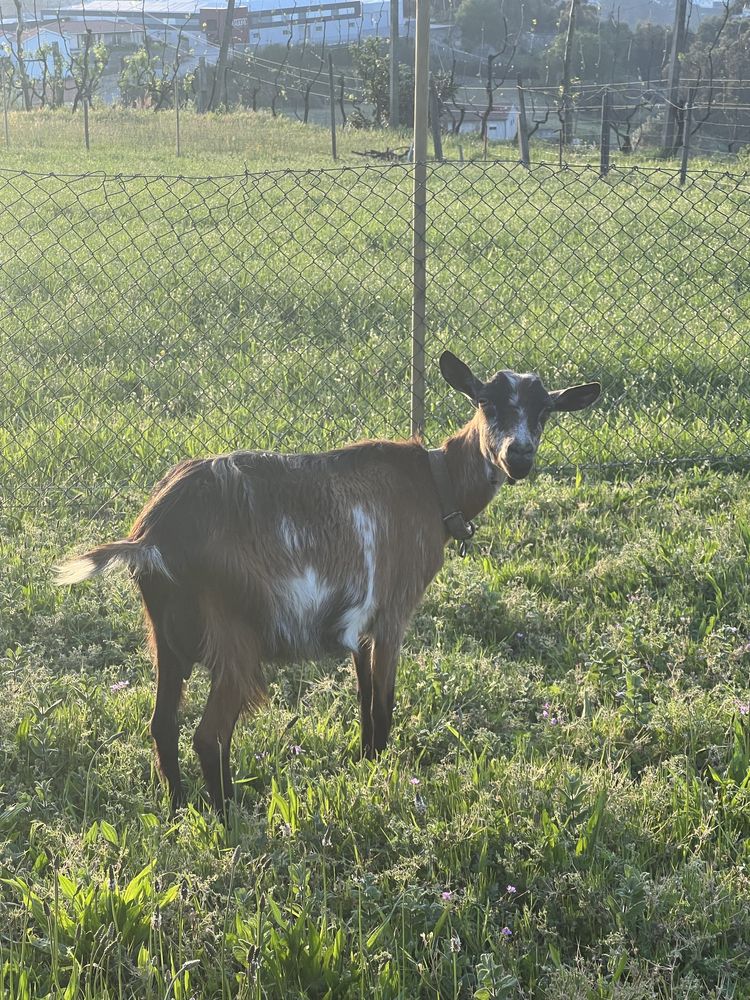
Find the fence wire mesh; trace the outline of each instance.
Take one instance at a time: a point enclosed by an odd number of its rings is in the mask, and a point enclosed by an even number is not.
[[[0,170],[0,504],[9,509],[73,501],[89,512],[140,497],[165,467],[186,456],[239,448],[293,450],[329,447],[365,435],[405,436],[409,427],[412,166],[398,164],[199,178],[89,175],[62,176]],[[592,412],[549,428],[540,458],[542,468],[639,469],[648,463],[711,460],[737,464],[750,460],[750,175],[706,171],[692,174],[681,188],[674,170],[657,167],[614,169],[605,182],[589,167],[520,166],[494,161],[429,167],[427,437],[431,442],[466,417],[466,406],[441,383],[436,358],[448,346],[484,374],[503,368],[539,371],[550,386],[600,378],[604,399]]]

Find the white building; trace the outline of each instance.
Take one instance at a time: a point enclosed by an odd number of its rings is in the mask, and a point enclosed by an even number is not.
[[[41,80],[44,74],[45,61],[49,76],[54,72],[54,56],[51,50],[56,48],[65,61],[69,63],[70,57],[85,47],[87,32],[91,32],[92,45],[102,43],[110,48],[116,45],[138,46],[142,44],[144,32],[138,25],[120,20],[111,19],[57,20],[38,24],[24,31],[21,38],[27,75],[33,80]],[[10,28],[0,25],[0,47],[6,50],[12,62],[17,60],[18,40],[15,27]]]
[[[54,71],[54,58],[51,49],[57,47],[63,57],[68,52],[66,40],[56,27],[46,26],[24,31],[21,38],[27,76],[33,81],[41,80],[45,70],[45,62],[48,75],[52,75]],[[17,38],[15,29],[0,28],[0,47],[7,52],[12,63],[17,64]]]
[[[489,142],[514,141],[517,135],[519,114],[517,106],[507,107],[494,107],[490,112],[487,118],[487,138]],[[457,130],[458,134],[480,134],[485,111],[475,108],[463,108],[453,105],[445,108],[441,117],[441,125],[446,131],[451,132]]]
[[[271,45],[286,45],[291,37],[292,43],[325,43],[332,46],[347,45],[368,37],[388,37],[390,29],[390,0],[320,0],[316,3],[309,0],[238,0],[233,19],[233,44],[235,48],[253,48]],[[197,53],[204,47],[197,40],[201,37],[208,47],[218,42],[227,0],[89,0],[56,8],[44,8],[43,17],[71,20],[114,18],[140,25],[152,33],[157,29],[180,29],[192,37],[191,45]],[[406,24],[403,11],[404,0],[399,0],[399,19],[402,30]],[[206,56],[211,60],[211,52],[205,51]]]

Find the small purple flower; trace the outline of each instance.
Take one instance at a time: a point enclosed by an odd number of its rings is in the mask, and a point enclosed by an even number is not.
[[[553,718],[550,718],[550,725],[557,725],[558,721],[559,720],[555,717],[551,717]]]
[[[744,716],[748,716],[750,713],[750,703],[739,703],[739,701],[737,705],[740,715]]]
[[[517,889],[516,886],[510,884],[506,886],[506,891],[511,895],[517,893]]]
[[[525,633],[520,631],[516,633],[516,639],[520,641],[524,640],[525,638]]]
[[[261,752],[255,753],[254,757],[256,761],[260,762],[261,761],[266,759],[269,755],[269,751],[263,751]]]
[[[110,685],[110,692],[116,693],[125,689],[129,687],[129,680],[120,680]]]
[[[511,937],[513,932],[512,931],[508,926],[506,926],[501,930],[501,934],[507,939]]]
[[[548,718],[549,714],[548,710],[546,709],[545,708],[542,712],[542,718]]]
[[[421,783],[419,778],[415,777],[411,777],[410,779],[410,783],[411,785],[416,787],[417,786]]]
[[[303,748],[298,745],[293,745],[290,749],[290,753],[295,756],[298,756],[303,753]]]
[[[441,899],[446,902],[451,901],[453,894],[451,890],[446,890],[441,893]]]

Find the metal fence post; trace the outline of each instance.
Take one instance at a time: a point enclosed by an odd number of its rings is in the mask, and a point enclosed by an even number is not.
[[[7,98],[5,82],[5,70],[4,63],[0,62],[0,87],[2,88],[3,102],[4,133],[5,137],[5,144],[8,149],[10,145],[9,138],[8,113]]]
[[[432,128],[432,132],[434,149],[434,157],[442,163],[443,157],[442,140],[440,128],[440,103],[436,85],[434,79],[430,79],[430,120]]]
[[[179,96],[179,87],[178,78],[176,75],[173,82],[174,101],[176,118],[176,156],[180,157],[181,155],[180,115]]]
[[[331,143],[333,160],[337,161],[336,128],[335,101],[334,81],[332,56],[329,51],[328,57],[329,73],[329,89],[330,111]]]
[[[610,92],[608,88],[605,88],[602,98],[602,110],[600,144],[600,175],[602,178],[608,175],[610,167],[610,129],[611,125],[610,102]]]
[[[400,102],[399,83],[398,49],[399,33],[399,0],[390,0],[390,22],[389,26],[390,36],[389,90],[390,103],[389,128],[397,128],[399,124],[399,106]]]
[[[411,383],[411,434],[421,434],[424,426],[425,380],[426,279],[427,169],[428,99],[429,95],[429,0],[417,0],[416,11],[416,31],[413,154],[414,161],[413,208],[413,281],[412,304]]]
[[[89,115],[88,98],[84,95],[82,100],[83,108],[84,131],[85,147],[88,152],[90,149]]]
[[[680,173],[680,185],[683,187],[686,181],[690,148],[693,108],[695,98],[696,88],[690,88],[684,114],[683,137],[683,143]]]
[[[528,140],[528,126],[525,105],[525,96],[521,77],[519,76],[517,80],[517,90],[519,106],[518,133],[520,156],[521,165],[528,169],[530,168],[530,160]]]
[[[666,101],[664,126],[662,143],[664,155],[670,156],[675,154],[675,129],[677,113],[681,66],[680,56],[685,48],[686,38],[686,22],[687,0],[676,0],[669,73],[668,78],[668,95]]]

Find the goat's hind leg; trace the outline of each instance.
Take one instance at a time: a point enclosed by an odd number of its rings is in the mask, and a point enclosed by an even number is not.
[[[242,710],[258,704],[263,698],[265,693],[261,669],[259,641],[255,632],[246,622],[214,613],[208,620],[205,639],[204,662],[211,675],[211,688],[203,715],[194,735],[193,744],[200,761],[210,799],[217,812],[222,812],[234,792],[230,761],[231,740],[237,720]]]
[[[154,743],[159,769],[167,783],[173,812],[185,803],[185,798],[180,769],[178,747],[179,735],[178,711],[183,689],[183,673],[184,665],[164,641],[159,638],[157,633],[154,640],[155,650],[155,667],[157,674],[157,684],[155,705],[150,724],[150,730]]]
[[[360,713],[360,744],[362,757],[374,757],[372,709],[372,643],[368,636],[360,639],[357,652],[352,654],[358,682],[358,697]]]
[[[147,579],[140,582],[144,602],[157,680],[155,704],[150,726],[159,769],[167,783],[173,812],[183,804],[185,799],[180,770],[178,746],[179,734],[178,711],[184,684],[197,657],[194,635],[197,625],[194,608],[191,601],[170,593],[164,587],[151,584]]]

